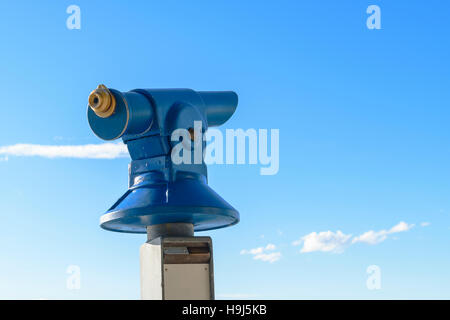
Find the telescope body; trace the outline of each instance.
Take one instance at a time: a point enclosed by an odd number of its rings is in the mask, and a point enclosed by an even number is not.
[[[238,101],[236,93],[229,91],[196,91],[188,89],[138,89],[127,92],[121,92],[101,85],[89,95],[88,120],[91,128],[96,135],[104,140],[113,140],[121,138],[127,146],[132,161],[129,166],[129,186],[125,194],[99,219],[102,228],[113,231],[136,233],[147,233],[148,226],[176,223],[192,224],[195,231],[211,230],[236,224],[239,220],[239,213],[207,185],[207,169],[202,155],[199,163],[194,162],[194,144],[200,142],[203,150],[206,144],[203,137],[209,126],[221,126],[235,113]],[[189,151],[190,163],[174,163],[171,156],[173,149],[184,140],[171,141],[172,135],[176,129],[185,129],[191,134],[190,148],[184,148],[183,153]],[[202,123],[200,132],[195,131],[194,122]]]

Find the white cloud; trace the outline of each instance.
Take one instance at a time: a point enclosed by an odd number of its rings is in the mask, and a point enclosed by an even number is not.
[[[377,232],[370,230],[353,239],[352,243],[362,242],[370,244],[376,244],[382,242],[387,239],[388,233],[386,230],[377,231]]]
[[[0,156],[4,156],[7,160],[9,156],[18,156],[29,157],[36,156],[48,158],[74,158],[97,159],[111,159],[125,157],[129,155],[125,144],[121,143],[105,143],[101,144],[73,145],[47,145],[25,144],[17,144],[9,146],[0,146]]]
[[[339,231],[335,233],[331,231],[327,231],[323,232],[313,232],[305,236],[298,240],[293,242],[293,245],[296,246],[303,244],[303,246],[300,251],[303,253],[316,251],[329,252],[339,253],[343,251],[345,247],[349,242],[351,235],[347,235]]]
[[[353,239],[352,243],[362,242],[370,244],[376,244],[382,242],[387,239],[390,234],[391,234],[408,231],[409,230],[415,225],[411,224],[407,224],[407,223],[402,221],[388,230],[373,231],[373,230],[368,231]]]
[[[414,225],[415,224],[408,224],[405,222],[402,221],[400,222],[389,230],[388,232],[389,234],[394,233],[402,232],[410,230]]]
[[[313,232],[293,242],[292,245],[296,246],[303,245],[300,251],[302,253],[312,252],[317,251],[339,253],[343,252],[346,247],[352,244],[360,242],[374,245],[386,240],[389,236],[396,233],[405,232],[411,229],[414,225],[401,221],[390,229],[377,231],[370,230],[358,236],[352,238],[352,234],[345,234],[340,231],[334,232],[330,231],[318,232]]]
[[[272,263],[278,261],[281,257],[281,253],[279,252],[269,252],[267,251],[272,251],[276,249],[275,245],[270,243],[265,247],[261,247],[255,248],[248,250],[241,250],[240,254],[242,255],[247,254],[253,255],[253,259]]]
[[[419,226],[426,227],[430,225],[432,224],[429,222],[423,222],[419,224],[421,225]]]
[[[273,244],[269,243],[266,247],[260,247],[248,250],[243,249],[240,253],[241,255],[244,254],[250,254],[254,255],[262,253],[265,251],[269,251],[277,249],[275,248],[277,247]]]
[[[261,253],[254,256],[253,259],[258,260],[265,261],[263,262],[268,262],[272,263],[278,261],[281,257],[281,253],[279,252],[274,252],[272,253]]]

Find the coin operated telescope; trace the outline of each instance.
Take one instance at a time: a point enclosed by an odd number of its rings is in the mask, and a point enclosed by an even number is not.
[[[207,169],[202,156],[195,155],[195,144],[200,144],[203,151],[205,147],[204,134],[209,126],[221,126],[235,113],[238,101],[236,93],[229,91],[196,91],[188,89],[140,89],[122,92],[100,85],[90,95],[87,115],[90,127],[97,136],[104,140],[122,139],[127,146],[132,161],[129,166],[129,189],[100,219],[100,226],[106,230],[129,233],[147,233],[147,242],[140,247],[141,285],[141,299],[214,299],[212,240],[208,237],[194,236],[194,231],[206,231],[230,226],[239,222],[239,213],[207,185]],[[192,161],[173,161],[172,156],[173,149],[182,150],[184,160],[188,157]],[[189,133],[172,142],[172,135],[177,128]]]

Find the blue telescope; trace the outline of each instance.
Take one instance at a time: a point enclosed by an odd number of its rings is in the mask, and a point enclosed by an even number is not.
[[[195,143],[200,144],[203,151],[205,147],[204,134],[209,126],[219,126],[225,123],[235,112],[238,102],[237,94],[231,91],[196,91],[188,89],[138,89],[127,92],[122,92],[100,85],[90,94],[87,116],[92,131],[102,140],[113,140],[122,138],[127,147],[132,160],[129,166],[129,188],[125,193],[100,219],[100,226],[107,230],[132,233],[147,233],[147,228],[151,226],[171,224],[190,224],[195,231],[210,230],[230,226],[239,222],[239,213],[207,185],[207,170],[202,153],[199,161],[195,161]],[[172,151],[183,143],[182,154],[193,161],[173,161]],[[177,129],[184,129],[187,134],[189,144],[185,144],[186,134],[173,142],[172,135]]]

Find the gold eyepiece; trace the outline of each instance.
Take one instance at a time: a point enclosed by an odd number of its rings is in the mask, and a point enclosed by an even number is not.
[[[113,95],[105,85],[101,84],[95,90],[91,92],[89,96],[88,101],[90,108],[94,111],[96,115],[102,118],[108,118],[114,113],[116,105],[116,101]]]

